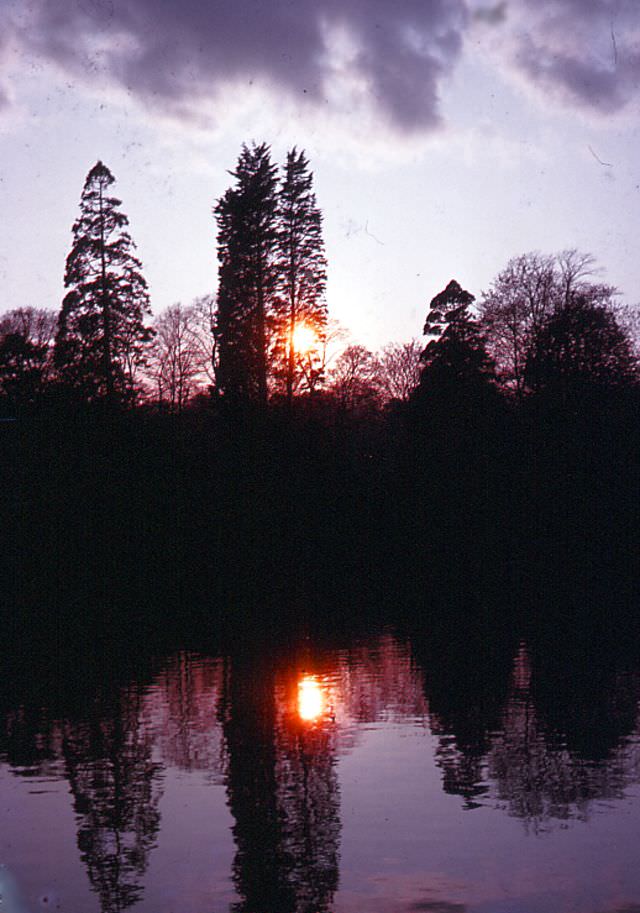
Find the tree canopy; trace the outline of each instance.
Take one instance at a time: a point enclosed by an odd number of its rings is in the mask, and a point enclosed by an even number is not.
[[[130,401],[135,394],[134,371],[144,358],[144,348],[152,334],[143,322],[150,313],[149,296],[140,261],[135,256],[135,245],[128,231],[128,218],[120,209],[121,201],[107,194],[116,179],[100,160],[88,173],[81,196],[79,216],[73,226],[73,244],[67,259],[64,282],[67,289],[59,316],[54,351],[54,362],[60,381],[88,401],[104,399],[112,403]]]
[[[634,385],[638,380],[638,368],[629,339],[610,310],[582,296],[576,296],[556,313],[549,316],[537,332],[526,361],[525,379],[528,386],[538,392],[558,393],[563,397],[591,392],[618,389]]]
[[[416,395],[419,400],[428,397],[464,397],[493,387],[495,378],[493,363],[488,354],[478,323],[469,310],[475,296],[462,288],[457,281],[451,280],[445,289],[432,299],[424,328],[425,334],[440,334],[428,342],[421,355],[422,369]]]
[[[280,288],[276,308],[276,347],[277,361],[275,372],[284,383],[287,398],[290,403],[294,392],[310,370],[317,373],[319,366],[309,362],[309,352],[313,350],[315,336],[317,347],[324,336],[327,320],[327,306],[324,298],[327,265],[322,234],[322,216],[312,189],[313,179],[305,154],[294,147],[288,154],[279,195],[278,228],[278,264]],[[302,346],[299,341],[302,335],[304,340]]]
[[[236,168],[231,174],[235,182],[218,201],[214,210],[218,228],[219,281],[214,332],[217,346],[217,382],[219,393],[231,400],[251,400],[265,404],[268,394],[268,320],[274,310],[274,298],[278,289],[277,168],[272,162],[269,146],[263,145],[243,146]]]

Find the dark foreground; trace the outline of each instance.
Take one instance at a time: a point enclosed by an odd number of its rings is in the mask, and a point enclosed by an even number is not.
[[[628,411],[602,410],[599,415],[483,418],[482,433],[466,421],[415,427],[405,420],[324,422],[323,416],[263,417],[232,424],[212,415],[35,418],[2,427],[3,586],[0,706],[0,881],[13,913],[53,908],[74,913],[138,910],[153,913],[322,913],[429,911],[433,913],[620,913],[640,907],[635,837],[640,819],[640,632],[638,622],[638,431]]]

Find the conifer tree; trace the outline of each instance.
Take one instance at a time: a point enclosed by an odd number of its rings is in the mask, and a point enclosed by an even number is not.
[[[424,328],[425,335],[432,337],[421,354],[422,370],[416,393],[418,399],[431,396],[450,398],[467,397],[492,389],[495,381],[494,366],[489,356],[477,322],[469,312],[469,308],[475,300],[473,295],[462,288],[457,281],[451,280],[445,289],[432,299]]]
[[[327,309],[324,297],[326,282],[326,262],[322,232],[322,215],[316,203],[316,197],[312,190],[313,176],[304,153],[294,148],[288,153],[280,194],[278,245],[278,265],[280,276],[280,296],[278,302],[277,338],[278,373],[284,380],[287,399],[290,403],[294,391],[303,372],[297,361],[297,355],[307,353],[296,353],[296,329],[304,327],[308,334],[314,334],[321,342],[327,322]]]
[[[115,178],[102,162],[98,161],[87,175],[80,200],[80,214],[73,227],[73,245],[66,261],[65,284],[67,290],[59,316],[54,351],[54,364],[62,384],[73,389],[87,401],[104,400],[112,404],[129,401],[134,395],[133,369],[144,359],[144,346],[153,333],[144,324],[144,319],[150,312],[147,284],[141,273],[141,264],[134,253],[136,247],[127,230],[129,218],[120,211],[121,201],[107,194]]]
[[[236,168],[232,173],[236,184],[227,190],[214,209],[218,230],[219,286],[214,332],[217,349],[217,386],[222,395],[231,400],[246,400],[265,403],[268,395],[268,330],[278,284],[277,253],[277,170],[270,157],[270,149],[265,143],[249,148],[244,144]]]

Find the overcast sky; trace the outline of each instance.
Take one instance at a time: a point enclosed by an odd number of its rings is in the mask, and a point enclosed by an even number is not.
[[[153,311],[215,290],[217,264],[212,206],[228,185],[242,142],[267,141],[280,162],[292,144],[305,149],[314,172],[329,261],[328,300],[331,314],[350,328],[356,339],[373,347],[420,334],[429,300],[453,277],[478,296],[510,257],[532,249],[550,252],[572,247],[594,254],[627,303],[640,302],[640,0],[265,0],[0,0],[0,312],[20,306],[60,307],[64,263],[85,175],[98,158],[111,168],[151,290]]]

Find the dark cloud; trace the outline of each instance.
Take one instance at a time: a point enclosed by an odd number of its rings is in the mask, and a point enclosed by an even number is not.
[[[81,80],[120,87],[148,105],[171,114],[196,114],[217,109],[211,103],[225,86],[266,86],[302,103],[356,112],[362,101],[403,131],[430,130],[440,123],[439,93],[442,83],[461,56],[465,38],[488,37],[496,66],[514,69],[548,98],[606,115],[622,110],[638,95],[640,87],[640,0],[0,0],[0,36],[27,64],[51,61]],[[0,108],[4,98],[0,84]]]
[[[507,5],[506,0],[501,1],[493,5],[476,7],[473,12],[473,16],[475,20],[490,25],[497,25],[501,24],[506,20],[507,12]]]
[[[640,3],[636,0],[521,0],[510,4],[509,11],[516,11],[516,20],[511,30],[510,45],[513,63],[528,80],[546,93],[552,92],[564,102],[607,115],[621,110],[633,99],[637,97],[640,86]]]
[[[417,902],[411,906],[411,910],[417,913],[464,913],[467,909],[466,905],[444,901],[427,901],[425,902]]]
[[[398,127],[408,130],[431,128],[439,123],[438,85],[458,59],[468,18],[465,0],[28,0],[20,0],[13,22],[14,39],[24,54],[53,62],[87,79],[104,78],[145,101],[170,110],[185,110],[211,97],[225,84],[256,83],[275,87],[295,98],[325,104],[328,96],[335,99],[340,79],[351,85],[355,80],[368,101]],[[333,43],[336,34],[343,37],[340,50]]]

